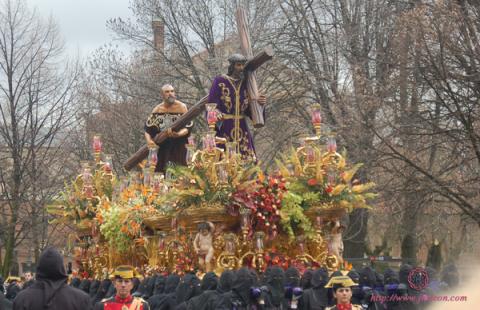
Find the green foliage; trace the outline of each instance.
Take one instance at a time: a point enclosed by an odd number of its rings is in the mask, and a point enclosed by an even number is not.
[[[122,231],[123,221],[120,208],[116,205],[112,205],[111,208],[102,212],[105,220],[100,227],[100,231],[108,242],[111,247],[116,249],[118,252],[123,253],[127,252],[130,246],[132,240],[125,231]]]
[[[295,228],[300,228],[303,232],[304,235],[308,238],[314,237],[314,232],[311,221],[308,218],[304,213],[302,206],[303,201],[302,197],[289,191],[284,197],[282,201],[281,218],[280,223],[285,231],[288,235],[290,240],[294,240],[296,236],[294,232],[299,230]]]

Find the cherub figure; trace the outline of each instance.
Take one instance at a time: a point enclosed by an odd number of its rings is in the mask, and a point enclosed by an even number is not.
[[[213,242],[213,236],[215,228],[214,224],[210,222],[203,222],[198,225],[198,232],[194,240],[194,249],[199,257],[198,261],[201,268],[207,272],[212,271],[211,261],[213,257],[214,253]]]
[[[330,239],[329,246],[331,254],[335,255],[337,257],[339,264],[343,263],[343,256],[344,246],[343,241],[342,234],[345,228],[340,222],[341,221],[337,220],[331,224],[333,224],[333,226],[330,233]]]

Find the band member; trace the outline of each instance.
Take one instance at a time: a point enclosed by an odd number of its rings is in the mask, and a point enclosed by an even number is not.
[[[350,277],[346,276],[335,276],[337,277],[332,277],[325,287],[326,288],[332,288],[334,297],[336,302],[336,305],[332,307],[327,307],[326,310],[360,310],[363,308],[359,305],[355,305],[351,304],[352,292],[351,287],[357,285]]]
[[[131,294],[134,284],[133,279],[138,277],[136,270],[132,266],[124,265],[116,268],[115,272],[113,274],[114,279],[113,281],[116,291],[116,295],[110,298],[103,300],[95,305],[95,310],[150,310],[148,303],[140,297],[133,297]]]

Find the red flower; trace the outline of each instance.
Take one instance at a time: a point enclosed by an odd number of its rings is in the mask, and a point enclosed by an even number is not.
[[[309,186],[314,186],[318,184],[317,180],[314,178],[310,179],[307,181],[307,183]]]
[[[331,193],[333,191],[333,187],[330,185],[326,188],[326,192],[329,193]]]

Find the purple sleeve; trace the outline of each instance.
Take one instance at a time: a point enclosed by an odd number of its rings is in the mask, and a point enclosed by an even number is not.
[[[213,80],[212,85],[209,94],[208,99],[208,103],[217,103],[217,105],[220,105],[221,103],[221,91],[219,85],[219,77],[217,77]]]

